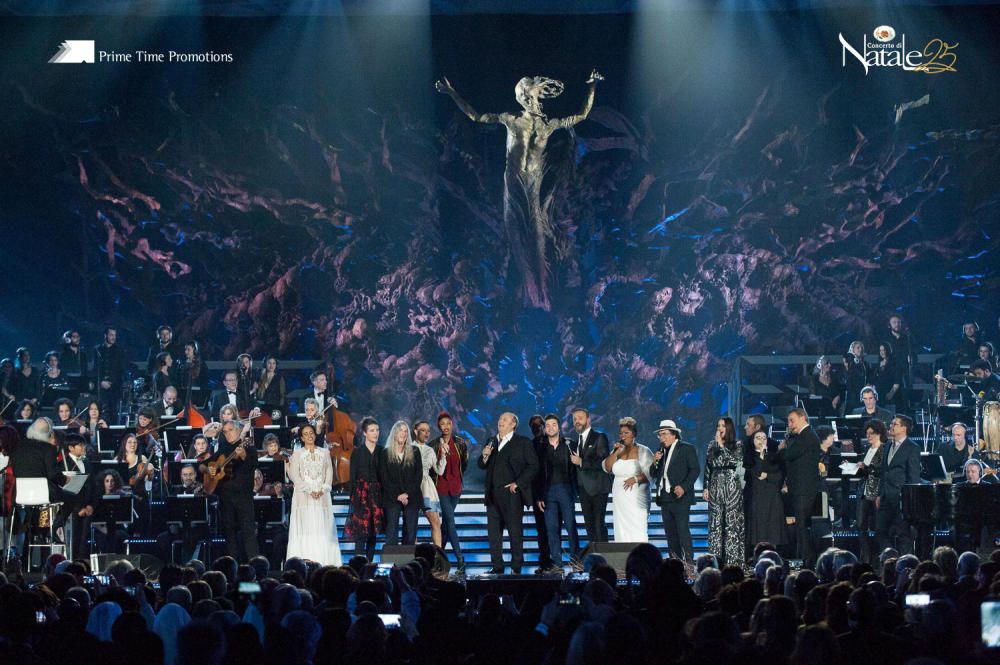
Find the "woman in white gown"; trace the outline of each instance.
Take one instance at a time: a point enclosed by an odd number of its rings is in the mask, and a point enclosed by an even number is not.
[[[303,424],[299,433],[304,446],[295,450],[288,464],[288,475],[294,486],[289,525],[287,558],[297,557],[314,561],[322,565],[340,566],[342,561],[334,523],[333,508],[330,497],[334,476],[331,457],[328,451],[316,445],[317,433],[311,424]]]
[[[649,471],[654,459],[653,453],[646,447],[636,443],[637,428],[635,419],[626,416],[619,421],[619,440],[603,463],[605,471],[614,475],[612,490],[614,542],[648,542],[648,519],[650,499],[649,490]]]

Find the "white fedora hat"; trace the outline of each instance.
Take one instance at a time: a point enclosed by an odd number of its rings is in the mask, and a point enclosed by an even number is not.
[[[662,430],[668,430],[672,431],[679,437],[681,436],[682,430],[677,426],[673,420],[668,419],[660,420],[660,426],[654,431],[658,432]]]

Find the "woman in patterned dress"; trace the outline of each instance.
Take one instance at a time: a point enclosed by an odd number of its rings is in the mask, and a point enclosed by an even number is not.
[[[371,417],[367,417],[362,420],[360,427],[364,438],[363,444],[354,448],[351,453],[348,489],[350,497],[350,514],[345,524],[344,531],[345,539],[355,541],[355,554],[365,554],[371,563],[374,559],[377,536],[384,526],[384,514],[382,506],[382,488],[381,475],[385,450],[378,443],[380,430],[377,421]]]
[[[742,444],[736,437],[734,424],[731,418],[723,417],[718,420],[715,438],[709,446],[706,462],[703,497],[709,504],[709,548],[723,566],[733,565],[743,567],[745,563],[745,546],[744,541],[745,525],[742,484]]]

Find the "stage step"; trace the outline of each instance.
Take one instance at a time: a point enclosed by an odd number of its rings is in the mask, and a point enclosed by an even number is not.
[[[488,542],[486,508],[483,493],[464,493],[456,510],[456,524],[466,561],[467,573],[471,575],[485,572],[491,567]],[[696,556],[708,552],[708,510],[706,502],[700,501],[693,506],[691,512],[691,533]],[[524,516],[524,544],[525,572],[529,572],[538,565],[538,543],[533,512],[527,509]],[[653,504],[649,517],[650,543],[657,547],[665,557],[668,552],[659,507]],[[349,498],[345,495],[334,495],[334,510],[338,531],[342,536],[344,523],[349,513]],[[417,542],[430,542],[430,527],[422,515],[418,521]],[[581,548],[587,544],[581,506],[576,504],[576,519]],[[606,518],[610,540],[614,543],[613,522],[613,504],[609,503]],[[354,543],[341,540],[340,546],[345,558],[354,553]],[[505,538],[505,560],[510,561],[509,541]],[[456,560],[449,545],[446,550],[453,565]],[[563,535],[564,552],[568,550],[568,539]],[[377,547],[381,551],[382,541],[380,537]]]

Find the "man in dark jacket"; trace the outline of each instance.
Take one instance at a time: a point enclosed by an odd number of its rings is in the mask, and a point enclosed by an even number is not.
[[[913,549],[913,542],[909,535],[909,526],[903,518],[901,505],[902,487],[907,484],[920,484],[920,447],[909,438],[913,423],[909,417],[899,414],[891,421],[890,432],[891,443],[883,458],[883,469],[880,479],[879,495],[876,501],[876,522],[875,526],[877,550],[880,551],[889,546],[893,539],[899,538],[897,549],[902,553],[911,553]]]
[[[253,493],[257,456],[249,452],[242,445],[240,428],[235,421],[227,421],[223,426],[217,453],[209,458],[208,462],[219,462],[234,456],[225,469],[225,477],[215,492],[220,498],[220,519],[230,555],[243,563],[257,555],[258,550],[256,530],[257,526],[253,498]]]
[[[589,542],[608,542],[608,534],[605,516],[613,478],[603,469],[603,463],[611,450],[607,436],[602,432],[592,429],[589,411],[582,408],[575,408],[572,414],[574,428],[576,432],[575,451],[571,458],[572,463],[578,467],[579,497]]]
[[[480,469],[486,469],[485,497],[492,568],[490,574],[501,575],[504,570],[502,543],[503,529],[507,529],[511,543],[511,569],[514,574],[520,574],[523,563],[523,522],[524,508],[532,503],[531,484],[538,470],[538,461],[529,438],[514,433],[518,420],[514,413],[504,412],[498,419],[496,436],[492,437],[485,447],[477,463]]]
[[[803,560],[805,566],[811,567],[815,556],[809,524],[820,485],[819,465],[821,450],[819,438],[810,426],[805,409],[798,407],[790,411],[788,417],[788,429],[789,435],[779,447],[779,457],[786,467],[786,482],[795,523],[796,547],[797,557]]]
[[[577,488],[577,468],[571,461],[571,441],[561,435],[559,416],[549,413],[544,418],[543,432],[535,441],[535,451],[539,460],[539,471],[535,479],[533,490],[536,508],[543,516],[548,543],[549,562],[543,562],[542,572],[562,572],[562,528],[566,529],[569,541],[570,557],[578,556],[579,545],[575,519],[575,504]]]
[[[693,548],[689,522],[690,510],[696,498],[694,484],[701,472],[696,450],[693,446],[680,440],[681,431],[672,420],[666,419],[661,421],[657,434],[662,446],[655,454],[650,473],[654,484],[653,494],[656,502],[660,507],[670,556],[694,564]]]

